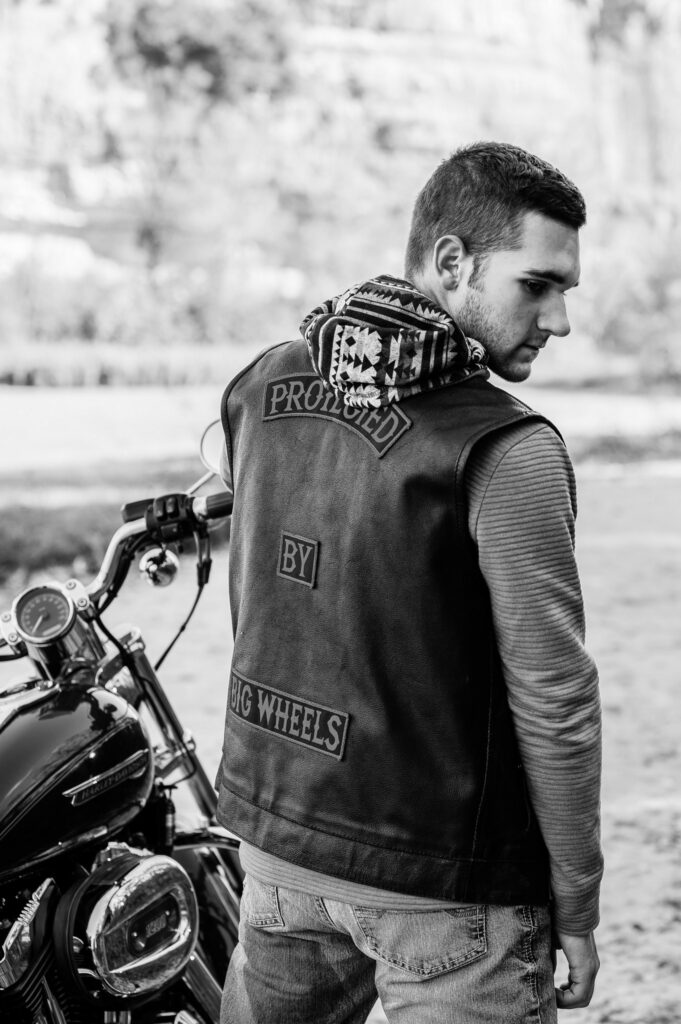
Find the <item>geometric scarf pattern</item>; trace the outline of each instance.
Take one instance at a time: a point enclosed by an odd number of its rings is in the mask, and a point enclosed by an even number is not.
[[[422,392],[455,383],[473,375],[486,374],[486,351],[477,341],[467,338],[447,312],[407,281],[383,275],[357,285],[317,307],[302,322],[300,328],[316,371],[333,390],[341,394],[346,405],[369,407],[385,406]]]

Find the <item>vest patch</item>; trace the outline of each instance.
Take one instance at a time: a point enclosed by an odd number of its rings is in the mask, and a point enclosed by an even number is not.
[[[254,681],[233,670],[230,677],[229,708],[232,714],[250,725],[332,757],[340,761],[344,753],[349,724],[349,715]]]
[[[363,408],[346,405],[338,395],[325,387],[320,377],[313,373],[303,373],[267,381],[265,387],[263,417],[264,421],[293,416],[307,416],[335,421],[347,427],[364,439],[376,453],[380,459],[412,425],[412,421],[397,404],[378,408]]]
[[[281,577],[304,585],[310,588],[314,588],[316,577],[319,548],[319,542],[293,534],[282,532],[278,563],[277,574]]]

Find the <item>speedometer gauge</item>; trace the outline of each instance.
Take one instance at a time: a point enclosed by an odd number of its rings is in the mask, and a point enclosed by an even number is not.
[[[15,606],[15,619],[18,631],[24,639],[38,644],[55,639],[66,633],[72,624],[75,613],[74,605],[60,589],[48,586],[31,588],[19,597]]]

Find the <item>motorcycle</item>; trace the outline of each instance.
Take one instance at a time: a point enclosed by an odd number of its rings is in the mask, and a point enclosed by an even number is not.
[[[210,574],[210,525],[231,513],[232,494],[195,495],[216,473],[219,424],[212,424],[202,438],[201,455],[208,472],[184,493],[168,494],[122,506],[123,525],[113,535],[96,578],[86,586],[75,579],[28,587],[0,617],[0,660],[27,659],[32,672],[0,690],[0,1023],[5,1024],[214,1024],[219,1018],[222,983],[237,938],[242,876],[235,837],[216,822],[216,793],[201,764],[191,735],[183,728],[161,685],[157,669],[189,620]],[[139,629],[114,635],[101,616],[116,598],[134,561],[141,556],[140,569],[154,586],[170,583],[180,565],[176,553],[193,538],[196,548],[198,591],[192,610],[161,659],[152,667]]]

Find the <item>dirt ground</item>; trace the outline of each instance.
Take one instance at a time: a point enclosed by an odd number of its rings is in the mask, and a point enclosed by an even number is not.
[[[587,613],[587,642],[600,667],[604,719],[604,758],[603,827],[606,862],[601,925],[597,934],[602,967],[593,1004],[588,1010],[562,1014],[571,1024],[679,1024],[681,1020],[681,750],[679,735],[681,719],[681,474],[677,463],[664,463],[647,466],[582,466],[578,472],[580,504],[577,547]],[[226,552],[218,553],[212,579],[191,625],[169,658],[162,674],[166,687],[183,720],[196,736],[210,774],[218,764],[230,643],[227,613]],[[109,625],[131,621],[142,628],[152,655],[159,655],[192,602],[194,569],[187,563],[174,587],[156,592],[135,577],[106,616]],[[1,666],[0,683],[17,674],[15,666]],[[0,612],[15,596],[0,590]],[[377,1009],[371,1021],[385,1020]]]

